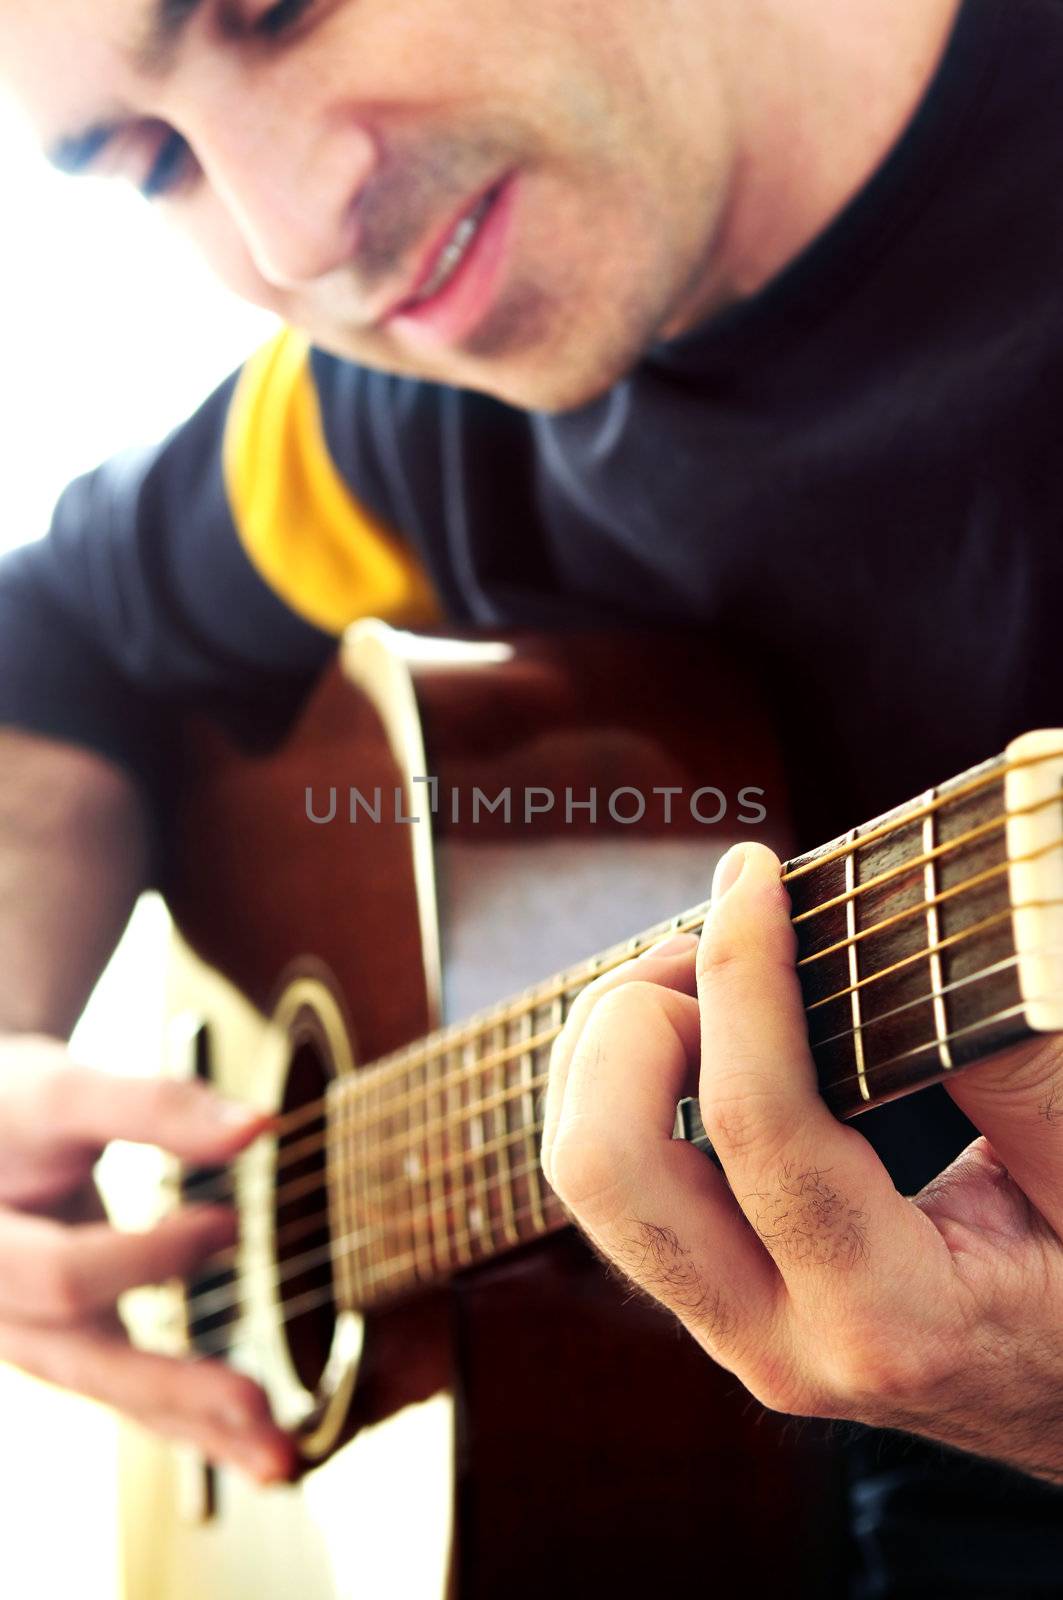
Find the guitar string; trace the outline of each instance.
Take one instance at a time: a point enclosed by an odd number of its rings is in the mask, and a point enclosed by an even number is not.
[[[954,981],[937,990],[926,992],[867,1019],[864,1029],[886,1021],[915,1008],[930,1004],[937,997],[945,997],[982,979],[997,975],[1017,965],[1022,958],[1016,954]],[[327,1208],[285,1225],[275,1233],[272,1242],[275,1251],[327,1222],[330,1213]],[[452,1156],[443,1168],[429,1169],[422,1168],[377,1190],[377,1197],[391,1188],[424,1183],[447,1166],[473,1164],[485,1154],[482,1146],[470,1147],[458,1163]],[[234,1245],[209,1257],[199,1276],[229,1270],[246,1247]],[[856,1030],[851,1027],[813,1042],[813,1048],[820,1048],[852,1038]],[[1063,955],[1063,946],[1041,946],[1034,952],[1038,955]],[[267,1183],[266,1194],[275,1206],[281,1203],[283,1189],[277,1190]],[[248,1182],[240,1181],[241,1208],[247,1210]],[[533,1089],[544,1086],[549,1079],[547,1074],[532,1080]],[[423,1134],[423,1129],[410,1128],[410,1133]],[[249,1197],[261,1202],[261,1194]],[[475,1176],[471,1193],[476,1193]]]
[[[1062,840],[1057,838],[1042,846],[977,873],[934,896],[924,898],[921,903],[893,914],[837,942],[800,959],[796,963],[798,968],[806,967],[831,955],[850,948],[914,916],[925,915],[927,910],[955,899],[962,893],[969,892],[1006,873],[1014,866],[1034,861],[1059,850]]]
[[[916,868],[927,865],[992,833],[1002,831],[1011,819],[1028,816],[1060,804],[1059,796],[1053,794],[1030,805],[1003,812],[955,837],[940,843],[918,855],[897,864],[837,895],[819,903],[792,917],[792,924],[796,926],[830,910],[838,908],[858,899],[866,893],[907,874]]]
[[[371,1280],[374,1289],[381,1283],[406,1276],[411,1286],[421,1282],[438,1283],[459,1272],[477,1264],[474,1260],[466,1263],[453,1263],[448,1267],[434,1269],[434,1276],[426,1281],[417,1276],[419,1261],[415,1251],[406,1250],[401,1256],[386,1257],[377,1268],[370,1268],[366,1276]],[[279,1303],[271,1303],[269,1321],[272,1330],[318,1306],[330,1303],[335,1304],[335,1289],[331,1287],[317,1291],[309,1291],[293,1300],[287,1300],[282,1296]],[[242,1324],[238,1322],[213,1337],[209,1335],[194,1343],[198,1359],[229,1349],[240,1334]],[[990,1025],[1024,1007],[1007,1009],[968,1028],[957,1030],[953,1038]],[[524,1215],[542,1211],[544,1203],[548,1205],[553,1191],[548,1191],[547,1196],[536,1205],[531,1203],[519,1208],[517,1214]],[[366,1299],[359,1309],[372,1309],[373,1301]],[[550,1223],[547,1228],[537,1229],[538,1236],[547,1231],[553,1231],[554,1224]],[[253,1321],[253,1316],[245,1315],[242,1320],[245,1325]],[[409,1265],[414,1266],[414,1277],[409,1279]],[[213,1345],[212,1349],[203,1348],[208,1343]],[[893,1060],[902,1059],[906,1052]],[[528,1238],[517,1242],[531,1242]]]
[[[784,882],[792,881],[824,866],[843,859],[868,845],[890,837],[911,824],[934,814],[945,806],[967,798],[971,795],[1004,779],[1012,772],[1063,759],[1063,749],[1010,761],[1003,759],[994,763],[987,771],[959,786],[941,791],[934,798],[896,816],[891,815],[875,826],[853,837],[847,835],[835,845],[827,847],[796,866],[789,867],[784,875]]]
[[[953,1031],[947,1036],[951,1041],[1006,1019],[1024,1010],[1027,1005],[1023,1004],[1005,1008],[978,1022]],[[408,1250],[399,1258],[392,1258],[383,1271],[370,1271],[370,1276],[378,1282],[398,1275],[406,1270],[405,1263],[416,1260],[412,1252]],[[903,1051],[880,1064],[880,1068],[891,1066],[913,1054],[922,1052]],[[403,1213],[395,1227],[411,1223],[419,1214],[415,1211],[410,1213]],[[543,1130],[540,1124],[528,1132],[537,1134]],[[397,1231],[390,1227],[385,1231]],[[854,1080],[859,1074],[852,1074]],[[452,1266],[451,1271],[459,1269]]]
[[[355,1113],[359,1133],[365,1133],[391,1119],[400,1111],[408,1113],[412,1105],[441,1096],[443,1089],[460,1088],[515,1059],[528,1055],[552,1042],[561,1028],[555,1026],[465,1064],[458,1070],[385,1102],[381,1101],[375,1116]],[[1050,902],[1024,902],[1007,909],[933,945],[924,947],[892,964],[844,988],[810,1003],[806,1011],[811,1011],[883,979],[903,968],[986,930],[990,926],[1009,919],[1015,910],[1051,906]],[[277,1167],[277,1171],[306,1159],[318,1150],[327,1147],[336,1132],[328,1126],[326,1111],[322,1118],[326,1123],[323,1135],[308,1136],[286,1151]],[[457,1118],[445,1115],[437,1125],[443,1133],[454,1122],[464,1122],[525,1091],[526,1085],[515,1085],[499,1099],[498,1094],[464,1107]],[[183,1197],[195,1199],[208,1189],[216,1199],[226,1192],[216,1177],[208,1176],[185,1187]],[[364,1101],[364,1090],[358,1077],[340,1080],[347,1092],[354,1090]],[[958,892],[971,884],[980,885],[987,874],[978,874],[955,888]],[[1037,850],[1015,861],[1035,859],[1045,851]],[[327,1100],[315,1102],[318,1107],[327,1107]],[[422,1123],[420,1131],[425,1132],[427,1125]],[[903,911],[897,918],[908,916]]]
[[[252,1255],[245,1244],[238,1252],[234,1264],[243,1268],[243,1277],[253,1274],[261,1283],[263,1273],[274,1266],[280,1270],[263,1284],[271,1291],[317,1266],[348,1256],[363,1245],[376,1242],[392,1233],[408,1231],[430,1237],[431,1230],[417,1226],[436,1212],[435,1203],[428,1201],[408,1210],[392,1212],[289,1260],[267,1251]],[[185,1312],[193,1322],[220,1315],[244,1298],[237,1284],[201,1290],[185,1299]],[[458,1228],[466,1249],[472,1250],[474,1239],[486,1234],[486,1250],[495,1255],[502,1247],[496,1245],[493,1236],[499,1229],[501,1216],[489,1211],[483,1215],[483,1225]],[[481,1186],[486,1189],[488,1200],[501,1198],[501,1185],[484,1174],[480,1180],[462,1181],[461,1189],[464,1200],[473,1202],[460,1207],[466,1216],[479,1208]],[[542,1174],[538,1159],[507,1170],[507,1182]],[[543,1123],[537,1122],[526,1130],[511,1135],[503,1142],[506,1148],[542,1134]],[[327,1208],[315,1214],[319,1226],[325,1226],[331,1215]],[[446,1195],[446,1209],[449,1213],[457,1198],[453,1187]],[[211,1260],[196,1277],[210,1276]],[[548,1185],[544,1200],[558,1199]],[[460,1248],[459,1242],[450,1230],[447,1235]],[[454,1269],[453,1261],[444,1270]]]
[[[1062,750],[1011,762],[1003,761],[970,782],[940,794],[931,800],[821,853],[798,866],[788,866],[781,877],[784,884],[890,836],[933,813],[1003,779],[1010,772],[1063,758]],[[548,981],[540,988],[517,998],[513,1006],[498,1010],[497,1026],[514,1019],[544,1003],[627,959],[634,947],[647,947],[665,937],[669,929],[678,929],[684,921],[691,929],[709,908],[706,902],[658,925],[579,967]],[[443,1038],[451,1038],[447,1050],[475,1038],[485,1019],[480,1015],[450,1029],[437,1030],[425,1038],[387,1054],[371,1064],[372,1072],[383,1080],[387,1075],[407,1070],[421,1058],[426,1064],[439,1052]],[[317,1100],[276,1119],[280,1131],[289,1131],[310,1119],[322,1102]],[[1004,811],[994,821],[1005,822],[1012,813]]]
[[[370,1094],[416,1066],[430,1067],[447,1055],[479,1040],[488,1033],[517,1021],[575,989],[581,990],[594,978],[612,970],[653,946],[670,932],[698,932],[710,907],[706,902],[637,936],[597,958],[526,993],[496,1012],[481,1015],[440,1031],[371,1063],[353,1079],[359,1094]],[[837,952],[935,904],[952,898],[1021,862],[1032,860],[1057,848],[1060,841],[1054,841],[984,874],[977,874],[935,897],[891,918],[884,919],[859,932],[854,940],[846,939],[800,960],[799,966]],[[325,1100],[318,1099],[274,1121],[279,1131],[286,1132],[318,1115]],[[929,856],[924,854],[902,865],[909,872],[928,862]],[[896,826],[901,827],[934,809],[929,805]],[[1001,825],[1018,812],[1004,813],[994,820]],[[436,1084],[413,1092],[420,1096],[435,1092]],[[871,881],[857,888],[857,894],[876,885]],[[954,794],[944,797],[947,802],[958,797]],[[1029,760],[1014,765],[1030,765]]]
[[[246,1315],[217,1333],[194,1342],[192,1361],[204,1360],[228,1351],[238,1338],[244,1337],[253,1324],[262,1320],[261,1312],[267,1308],[250,1307]],[[334,1288],[308,1291],[303,1295],[269,1306],[268,1320],[270,1331],[275,1331],[297,1317],[327,1304],[335,1304]],[[515,1208],[511,1214],[515,1222],[534,1219],[537,1207],[529,1203]],[[174,1318],[163,1319],[153,1325],[157,1328],[183,1326],[185,1319],[183,1315],[179,1320]],[[544,1235],[537,1233],[514,1241],[510,1247],[515,1248]],[[547,1198],[560,1205],[551,1191]],[[429,1282],[436,1283],[440,1281],[438,1275]],[[555,1231],[552,1222],[548,1231]]]
[[[461,1174],[460,1185],[443,1186],[444,1208],[448,1215],[456,1204],[467,1219],[477,1210],[485,1219],[489,1250],[494,1250],[491,1201],[502,1194],[499,1172],[492,1177],[483,1166],[485,1159],[542,1132],[542,1124],[537,1122],[529,1128],[514,1131],[474,1149],[450,1155],[440,1164],[372,1186],[368,1199],[376,1209],[394,1189],[427,1188],[432,1177]],[[279,1262],[283,1270],[269,1285],[272,1290],[316,1265],[349,1253],[363,1243],[384,1238],[390,1233],[417,1232],[417,1224],[438,1214],[440,1207],[428,1198],[424,1203],[383,1213],[374,1222],[293,1259]],[[186,1306],[191,1316],[216,1315],[241,1299],[238,1291],[211,1289],[190,1298]],[[1028,1001],[951,1032],[947,1037],[954,1040],[1026,1009]],[[949,986],[950,991],[990,977],[1016,964],[1019,958],[1013,957],[994,964]],[[936,1042],[897,1054],[880,1064],[878,1070],[935,1047]],[[925,995],[869,1020],[867,1026],[934,998]],[[521,1168],[507,1170],[504,1181],[511,1186],[514,1179],[538,1170],[538,1161]],[[484,1231],[474,1225],[460,1229],[471,1251],[475,1234]],[[324,1227],[330,1216],[328,1208],[316,1213],[315,1222]],[[277,1256],[264,1254],[257,1259],[270,1266]],[[843,1077],[823,1087],[835,1086],[852,1079]],[[318,1176],[316,1187],[324,1193],[327,1187]],[[489,1205],[485,1214],[480,1202],[486,1197]],[[206,1262],[203,1276],[218,1258]],[[249,1260],[245,1243],[241,1260]],[[1056,947],[1047,947],[1038,953],[1051,953]]]
[[[481,1099],[461,1106],[458,1114],[443,1115],[432,1122],[413,1124],[391,1138],[374,1144],[372,1151],[374,1161],[390,1154],[415,1154],[413,1143],[446,1138],[481,1119],[485,1111],[500,1110],[549,1083],[549,1071]],[[864,1035],[870,1028],[915,1007],[930,1004],[938,995],[944,996],[1019,964],[1022,956],[1014,955],[866,1019],[859,1030]],[[404,1186],[412,1176],[418,1183],[446,1173],[452,1165],[491,1153],[493,1141],[485,1141],[460,1158],[454,1157],[395,1179],[378,1194]],[[268,1179],[254,1198],[274,1207],[313,1190],[314,1176],[307,1175],[276,1189]],[[361,1122],[337,1128],[310,1153],[362,1139],[371,1125]],[[561,1029],[557,1028],[522,1043],[519,1054],[529,1054],[551,1043]],[[851,1027],[809,1043],[813,1051],[854,1037],[858,1029]],[[820,1086],[824,1093],[840,1085],[843,1080],[824,1079]],[[246,1183],[240,1187],[245,1210],[250,1200]],[[1052,954],[1055,947],[1041,947],[1026,954]],[[937,1033],[923,1048],[931,1050],[939,1043]],[[284,1161],[274,1164],[274,1175],[284,1169]],[[981,923],[967,932],[981,931]],[[396,1120],[385,1117],[377,1121]]]

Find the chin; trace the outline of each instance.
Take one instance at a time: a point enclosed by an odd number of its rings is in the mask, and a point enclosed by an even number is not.
[[[632,370],[654,334],[589,326],[553,328],[543,298],[527,295],[516,305],[511,301],[504,314],[486,324],[464,348],[419,362],[385,341],[352,340],[339,330],[305,329],[313,341],[343,359],[402,377],[483,393],[519,410],[551,414],[571,412],[592,404]]]

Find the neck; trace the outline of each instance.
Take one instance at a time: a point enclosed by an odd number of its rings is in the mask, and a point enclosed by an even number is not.
[[[926,93],[956,21],[961,0],[930,0],[906,7],[891,0],[720,0],[713,17],[719,63],[718,80],[727,94],[732,133],[731,173],[726,202],[712,246],[712,264],[665,333],[673,337],[728,304],[756,293],[810,244],[861,190],[907,126]]]
[[[1023,845],[1020,859],[1033,871],[1047,850],[1059,856],[1057,749],[1052,767],[1041,753],[995,761],[786,866],[812,1050],[825,1100],[843,1118],[930,1083],[1020,1038],[1029,1032],[1013,931],[1008,816],[1046,819],[1048,845]],[[353,1308],[390,1300],[564,1226],[564,1211],[539,1174],[539,1138],[550,1047],[577,996],[591,980],[676,930],[699,931],[708,908],[700,905],[475,1020],[440,1032],[333,1086],[327,1113],[329,1205],[340,1301]],[[1005,773],[1046,772],[1046,786],[1016,801],[1006,793]]]

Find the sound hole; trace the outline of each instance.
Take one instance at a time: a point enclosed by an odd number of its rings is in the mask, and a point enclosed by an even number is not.
[[[324,1046],[315,1038],[305,1038],[296,1044],[291,1060],[282,1111],[291,1121],[279,1137],[275,1217],[279,1282],[278,1297],[283,1303],[287,1344],[298,1378],[307,1390],[316,1392],[325,1368],[334,1331],[335,1311],[329,1243],[328,1200],[326,1177],[324,1096],[330,1077]]]

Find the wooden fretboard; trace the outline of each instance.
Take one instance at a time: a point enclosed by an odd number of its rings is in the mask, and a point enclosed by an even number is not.
[[[1005,828],[1004,758],[999,758],[792,862],[785,869],[799,944],[799,970],[822,1093],[838,1116],[848,1117],[947,1075],[1028,1035],[1016,969]],[[446,1028],[333,1086],[329,1101],[329,1193],[337,1295],[347,1307],[364,1307],[392,1300],[559,1228],[568,1220],[538,1168],[541,1116],[550,1047],[578,994],[594,978],[676,930],[699,931],[709,907],[702,904],[460,1026]]]

